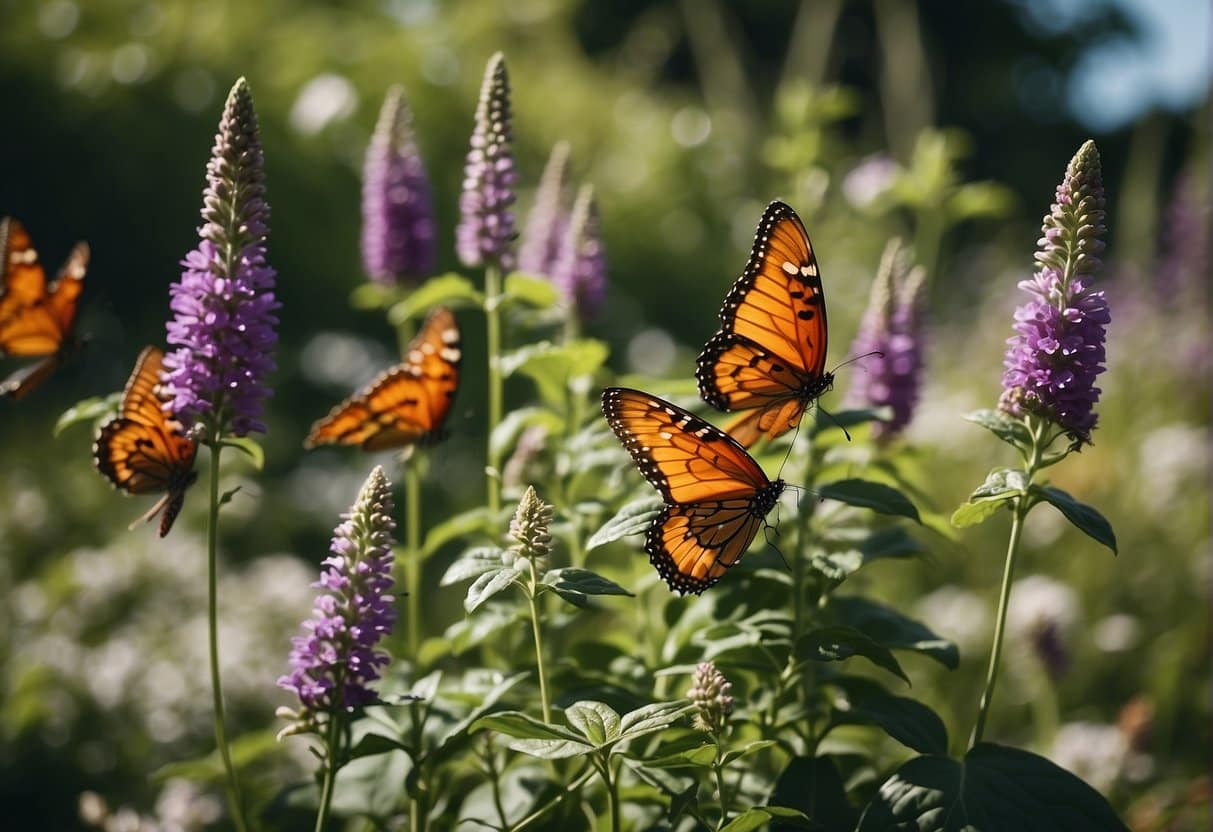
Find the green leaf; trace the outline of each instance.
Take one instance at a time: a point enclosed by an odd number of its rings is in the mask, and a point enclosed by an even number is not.
[[[631,740],[663,729],[690,711],[692,706],[683,701],[673,702],[653,703],[629,712],[623,716],[621,723],[621,740]]]
[[[1026,491],[1028,483],[1026,475],[1022,470],[1005,468],[994,468],[982,484],[973,491],[967,502],[956,509],[951,518],[952,525],[958,528],[962,528],[980,524],[991,517],[1002,508],[1009,507],[1009,502]]]
[[[801,828],[812,829],[817,828],[810,818],[798,810],[775,806],[751,807],[733,819],[723,827],[722,832],[750,832],[754,830],[766,828],[773,820],[778,819],[793,828]]]
[[[1017,447],[1028,448],[1032,443],[1031,436],[1026,425],[1020,420],[1014,418],[999,410],[989,409],[981,409],[964,414],[962,418],[986,428],[1004,441]]]
[[[104,397],[92,397],[81,400],[63,412],[57,421],[53,429],[53,436],[57,437],[66,429],[80,422],[100,420],[117,414],[123,396],[123,392],[116,392]]]
[[[250,459],[254,470],[262,471],[264,467],[264,451],[260,444],[248,437],[226,437],[221,440],[222,446],[236,449],[242,452]]]
[[[839,584],[865,564],[863,553],[857,549],[850,549],[834,552],[830,552],[814,546],[809,553],[808,561],[810,568],[822,575],[828,580]]]
[[[451,307],[471,306],[484,307],[484,296],[468,279],[457,273],[448,273],[430,279],[414,290],[404,299],[392,306],[388,314],[389,323],[396,326],[424,315],[433,307],[441,305]]]
[[[957,528],[966,528],[981,524],[1001,510],[1009,507],[1008,500],[1013,499],[1014,495],[1010,495],[1004,500],[988,500],[974,503],[968,502],[960,505],[953,513],[950,519],[951,524]]]
[[[504,376],[520,373],[532,379],[535,383],[542,400],[550,406],[563,410],[567,405],[567,393],[571,381],[576,378],[591,375],[603,366],[610,351],[605,343],[594,339],[579,339],[558,345],[545,341],[523,347],[506,354],[501,359],[501,369]]]
[[[929,707],[913,699],[889,695],[864,698],[848,710],[835,712],[832,719],[833,725],[852,724],[873,724],[882,728],[889,736],[913,750],[921,753],[946,755],[948,739],[946,728],[939,716]]]
[[[387,286],[369,281],[356,286],[350,295],[350,304],[353,308],[363,310],[373,310],[387,308],[402,300],[404,291],[398,287],[392,286]]]
[[[480,575],[468,589],[464,602],[465,611],[470,614],[490,598],[506,589],[522,576],[522,571],[509,567],[503,567]]]
[[[982,742],[971,750],[962,761],[939,756],[921,756],[906,763],[881,786],[877,795],[866,808],[858,826],[858,832],[881,832],[907,829],[941,831],[1011,829],[1038,832],[1109,832],[1128,829],[1104,798],[1088,784],[1043,757],[1021,750]]]
[[[621,718],[618,713],[604,703],[593,701],[579,701],[572,704],[565,709],[564,715],[570,726],[577,730],[590,744],[597,748],[619,739],[620,735]]]
[[[447,586],[482,575],[503,566],[503,556],[507,554],[507,550],[493,546],[480,546],[466,551],[461,558],[453,562],[446,571],[440,581],[440,586]]]
[[[513,711],[484,716],[472,724],[468,731],[493,730],[512,738],[507,741],[508,748],[533,756],[548,759],[559,759],[585,754],[593,750],[584,740],[568,730],[549,725],[519,712]]]
[[[548,408],[532,406],[511,410],[493,430],[490,437],[490,448],[500,458],[506,457],[519,437],[525,429],[536,425],[544,428],[548,434],[562,434],[566,423],[561,417]]]
[[[419,555],[422,560],[428,558],[444,545],[453,540],[486,529],[491,519],[487,508],[478,507],[457,514],[433,526],[426,534]]]
[[[554,307],[561,295],[551,281],[543,277],[519,272],[513,272],[505,277],[502,303],[522,303],[541,310]]]
[[[626,504],[596,532],[590,537],[586,544],[586,552],[628,536],[643,534],[661,511],[664,505],[661,499],[654,497],[645,497]]]
[[[530,674],[520,672],[501,680],[483,696],[480,703],[461,720],[446,731],[436,745],[427,755],[427,760],[434,764],[454,754],[458,746],[469,737],[470,727],[493,707],[510,690]]]
[[[1114,532],[1108,520],[1096,509],[1075,499],[1065,491],[1051,486],[1034,486],[1031,491],[1055,507],[1077,528],[1100,543],[1112,550],[1114,554],[1118,553]]]
[[[858,819],[858,812],[847,799],[845,787],[834,760],[828,756],[808,757],[792,757],[778,779],[770,799],[772,805],[792,808],[800,811],[814,820],[813,828],[820,830],[851,830]],[[772,825],[772,830],[790,829],[795,827],[776,823]]]
[[[717,748],[715,744],[708,743],[679,752],[644,761],[645,766],[668,769],[687,768],[697,768],[710,766],[716,759]]]
[[[818,629],[803,636],[796,644],[796,654],[799,658],[825,662],[832,661],[841,661],[857,655],[868,659],[878,666],[898,676],[909,684],[909,680],[890,650],[854,628],[843,626],[832,626]]]
[[[959,662],[959,653],[955,644],[937,635],[923,624],[900,613],[893,609],[865,598],[848,596],[832,598],[828,607],[837,622],[861,631],[880,644],[892,649],[903,649],[921,653],[939,662],[949,669],[955,669]]]
[[[374,756],[399,750],[409,750],[397,740],[380,734],[369,733],[362,736],[349,751],[350,760],[365,757]]]
[[[742,759],[770,747],[777,746],[777,742],[773,740],[756,740],[748,743],[741,748],[728,751],[723,758],[723,765],[729,765],[737,760]]]
[[[549,586],[562,598],[582,608],[587,602],[587,596],[610,595],[618,595],[631,596],[632,594],[621,586],[590,570],[572,567],[547,571],[542,581],[544,585]]]
[[[906,517],[921,523],[918,511],[909,499],[899,490],[883,483],[860,479],[847,479],[825,484],[817,489],[820,497],[839,501],[849,505],[871,509],[879,513]]]

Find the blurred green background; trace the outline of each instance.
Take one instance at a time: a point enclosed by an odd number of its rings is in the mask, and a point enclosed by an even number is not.
[[[1029,275],[1039,224],[1071,155],[1088,136],[1099,142],[1109,200],[1106,284],[1113,316],[1095,444],[1055,473],[1060,484],[1110,517],[1122,545],[1117,560],[1070,528],[1034,513],[1020,575],[1049,574],[1074,589],[1071,597],[1050,584],[1031,598],[1065,619],[1070,668],[1046,693],[1032,673],[1008,680],[992,731],[1009,742],[1034,743],[1094,782],[1138,828],[1185,828],[1187,803],[1206,804],[1209,724],[1209,336],[1207,324],[1209,7],[1196,1],[1008,0],[980,4],[887,0],[619,0],[437,0],[204,2],[0,0],[0,212],[21,218],[51,271],[79,238],[93,247],[80,329],[92,339],[83,356],[23,403],[0,402],[0,783],[0,800],[55,828],[72,828],[82,790],[149,811],[162,787],[146,777],[156,766],[209,749],[203,634],[203,500],[193,499],[169,542],[123,528],[143,507],[112,492],[90,468],[90,433],[81,426],[52,439],[55,418],[75,400],[119,390],[140,347],[163,339],[168,286],[195,240],[204,168],[225,92],[238,75],[250,79],[262,125],[282,325],[264,473],[230,471],[245,488],[225,522],[228,687],[240,725],[264,726],[281,698],[273,687],[336,515],[347,506],[370,463],[358,454],[299,449],[309,423],[392,359],[395,337],[378,312],[356,311],[347,300],[359,283],[359,181],[362,156],[385,89],[404,84],[434,191],[442,270],[458,268],[452,249],[462,164],[484,60],[503,49],[513,81],[521,220],[551,144],[570,140],[575,177],[596,185],[610,267],[609,306],[587,332],[612,344],[612,368],[687,379],[726,290],[741,269],[763,204],[783,197],[804,216],[819,252],[829,302],[833,358],[843,361],[885,240],[901,234],[930,271],[932,331],[925,396],[905,447],[933,508],[947,514],[1006,453],[958,414],[994,404],[1018,281]],[[892,599],[962,645],[962,668],[951,675],[916,666],[916,695],[942,709],[957,736],[967,731],[985,658],[1006,530],[997,522],[949,540],[930,536],[931,559],[875,578],[865,591]],[[465,373],[446,443],[434,451],[425,515],[434,519],[482,500],[483,324],[465,312]],[[1116,770],[1089,772],[1066,756],[1114,739],[1122,708],[1148,706],[1151,728]],[[462,615],[456,588],[425,594],[431,635]],[[531,394],[521,382],[506,391],[515,405]]]

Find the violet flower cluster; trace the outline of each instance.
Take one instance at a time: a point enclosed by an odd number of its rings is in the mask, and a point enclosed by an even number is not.
[[[467,156],[460,205],[461,218],[456,230],[456,249],[461,262],[469,267],[493,264],[507,270],[513,267],[512,243],[515,237],[515,222],[511,207],[516,199],[513,187],[517,176],[511,148],[512,135],[509,80],[503,54],[495,53],[487,64],[476,113],[470,151]]]
[[[401,87],[395,85],[387,93],[365,158],[362,197],[362,229],[361,244],[364,269],[372,280],[384,285],[393,285],[403,278],[418,279],[433,272],[436,260],[434,220],[428,178],[414,139],[411,115]]]
[[[1078,442],[1088,442],[1096,421],[1094,409],[1101,391],[1093,382],[1104,371],[1106,327],[1110,321],[1109,307],[1103,291],[1090,288],[1087,282],[1100,265],[1105,201],[1098,150],[1093,141],[1087,141],[1074,156],[1056,193],[1056,200],[1045,220],[1037,254],[1038,271],[1033,278],[1018,285],[1032,297],[1015,311],[1015,336],[1008,340],[999,408],[1019,418],[1030,413],[1053,422]]]
[[[266,263],[266,241],[269,210],[264,198],[264,165],[252,95],[244,78],[237,80],[227,99],[208,166],[199,245],[184,258],[182,278],[170,288],[170,307],[175,316],[167,325],[167,342],[179,348],[166,354],[164,383],[171,411],[187,426],[202,421],[214,435],[230,432],[238,436],[266,430],[261,421],[265,399],[271,394],[265,378],[276,369],[272,353],[277,341],[275,312],[280,306],[274,294],[275,271]]]
[[[538,275],[552,275],[569,223],[569,214],[567,201],[569,155],[569,143],[562,141],[554,145],[544,168],[531,210],[528,214],[520,246],[519,257],[519,268],[525,272]]]
[[[373,704],[378,698],[366,685],[379,678],[380,671],[389,661],[387,654],[375,649],[379,641],[390,634],[396,618],[392,595],[393,533],[391,483],[378,465],[366,479],[353,506],[336,528],[320,580],[312,585],[324,591],[316,599],[311,617],[302,624],[304,634],[293,638],[290,656],[291,673],[278,679],[278,685],[297,694],[304,711],[290,715],[303,722],[316,713]]]
[[[889,421],[873,423],[872,434],[877,439],[888,440],[900,433],[910,422],[919,398],[923,372],[925,339],[926,273],[922,267],[910,268],[905,251],[898,240],[892,240],[886,247],[860,328],[851,350],[853,356],[866,356],[862,372],[855,373],[848,399],[853,406],[888,407],[893,411]]]
[[[734,700],[730,693],[731,684],[711,661],[698,664],[693,677],[693,685],[686,695],[696,708],[692,726],[697,730],[718,734],[724,729],[728,716],[732,713]]]
[[[600,220],[592,186],[586,185],[580,189],[551,274],[553,282],[561,292],[567,305],[582,322],[594,317],[603,305],[606,293],[606,266],[605,251],[601,237]]]

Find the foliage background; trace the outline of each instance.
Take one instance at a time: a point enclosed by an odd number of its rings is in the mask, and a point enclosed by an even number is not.
[[[570,140],[576,176],[597,185],[612,280],[608,309],[589,331],[613,345],[612,368],[684,379],[742,262],[762,205],[776,196],[790,200],[808,220],[826,277],[835,358],[844,358],[886,238],[905,234],[932,267],[929,385],[905,452],[934,509],[946,514],[1005,453],[958,414],[994,403],[1017,281],[1028,275],[1039,222],[1072,152],[1092,134],[1102,153],[1110,207],[1108,263],[1103,273],[1114,316],[1096,443],[1057,473],[1059,484],[1111,517],[1122,546],[1117,560],[1075,531],[1034,513],[1020,574],[1048,573],[1076,589],[1069,670],[1056,687],[1057,721],[1112,724],[1128,701],[1144,696],[1155,709],[1146,770],[1101,784],[1119,810],[1163,828],[1157,806],[1206,800],[1209,729],[1209,346],[1204,272],[1189,262],[1185,296],[1159,284],[1160,265],[1172,251],[1167,206],[1180,183],[1193,182],[1208,257],[1208,105],[1149,112],[1126,126],[1092,133],[1066,103],[1066,81],[1093,43],[1144,37],[1150,21],[1094,1],[1065,26],[1044,3],[716,2],[515,0],[205,3],[0,0],[1,212],[23,219],[52,270],[77,238],[93,246],[82,328],[92,339],[85,355],[30,400],[0,410],[0,799],[53,828],[71,828],[81,790],[147,808],[159,789],[148,771],[208,749],[201,621],[203,500],[194,500],[169,543],[122,528],[137,511],[91,471],[87,430],[50,438],[54,418],[77,399],[119,389],[141,345],[162,340],[168,287],[194,240],[203,170],[224,92],[239,74],[251,80],[261,120],[273,217],[270,250],[282,301],[282,342],[263,474],[230,474],[248,485],[224,527],[229,579],[225,661],[238,722],[264,726],[280,696],[273,687],[336,515],[348,505],[370,461],[354,454],[298,449],[309,422],[391,360],[395,339],[378,314],[355,310],[346,300],[361,280],[357,246],[360,161],[384,90],[405,84],[437,202],[442,270],[455,267],[453,235],[462,163],[483,60],[499,48],[510,60],[524,201],[554,140]],[[986,654],[1005,529],[997,522],[950,539],[924,532],[930,557],[869,576],[863,590],[911,609],[962,646],[962,668],[950,674],[911,661],[916,694],[945,713],[953,738],[967,736]],[[434,452],[424,515],[437,519],[482,498],[483,333],[479,321],[464,319],[466,370],[448,441]],[[990,736],[1050,748],[1031,673],[1001,689]],[[865,206],[846,196],[846,174],[880,150],[911,170],[902,191]],[[452,548],[428,567],[425,614],[431,636],[461,617],[460,590],[435,585]],[[961,183],[985,182],[960,205],[947,202]],[[532,394],[517,381],[506,392],[514,404]]]

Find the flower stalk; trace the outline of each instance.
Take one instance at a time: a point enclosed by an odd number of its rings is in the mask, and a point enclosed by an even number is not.
[[[540,691],[542,715],[545,722],[552,723],[542,640],[542,621],[539,604],[541,589],[539,568],[551,553],[551,543],[550,524],[554,516],[554,508],[541,500],[533,487],[529,486],[522,497],[510,526],[510,534],[518,542],[513,551],[527,562],[528,580],[524,587],[528,599],[536,658],[536,667]]]

